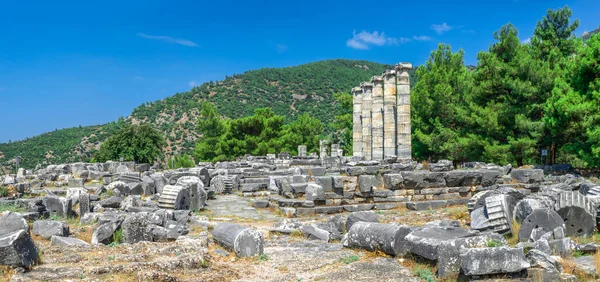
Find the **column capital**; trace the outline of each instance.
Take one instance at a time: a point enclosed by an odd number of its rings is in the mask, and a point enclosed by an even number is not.
[[[400,62],[396,64],[394,69],[397,71],[404,71],[412,69],[412,63],[408,62]]]

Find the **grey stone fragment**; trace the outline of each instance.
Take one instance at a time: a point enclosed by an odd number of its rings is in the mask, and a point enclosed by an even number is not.
[[[269,202],[268,199],[253,199],[251,202],[253,207],[258,208],[265,208],[269,206]]]
[[[460,259],[459,261],[460,250],[464,248],[483,248],[487,247],[491,244],[503,246],[508,245],[505,239],[501,234],[491,233],[472,237],[449,240],[441,242],[438,247],[437,274],[443,278],[458,275],[460,271]]]
[[[345,205],[343,206],[345,211],[353,212],[360,211],[365,211],[372,210],[374,206],[374,204],[358,204],[354,205]]]
[[[331,176],[316,176],[318,177],[314,177],[315,181],[316,184],[321,186],[323,188],[324,192],[329,192],[333,191],[333,180]]]
[[[358,183],[360,191],[360,192],[365,193],[369,193],[373,191],[377,186],[377,180],[376,176],[372,175],[360,175],[358,178]]]
[[[142,177],[142,186],[143,194],[146,195],[154,195],[156,192],[156,187],[155,180],[150,176],[146,175]]]
[[[559,273],[563,271],[563,267],[562,267],[561,263],[548,254],[542,251],[535,249],[533,249],[528,252],[526,256],[530,263],[531,267],[541,268],[548,271],[555,273]]]
[[[514,182],[521,183],[531,184],[532,183],[538,183],[543,181],[544,174],[542,169],[512,169],[510,173],[511,176]]]
[[[485,207],[480,207],[480,208],[473,210],[470,215],[471,217],[471,228],[473,229],[482,231],[487,230],[491,227],[488,223],[488,220],[485,214]]]
[[[383,177],[385,189],[394,190],[402,189],[403,187],[403,178],[401,174],[386,174]]]
[[[212,231],[213,239],[226,248],[235,252],[238,257],[250,257],[262,254],[264,250],[264,240],[262,234],[255,229],[231,223],[218,223]]]
[[[51,239],[51,246],[89,246],[90,244],[82,240],[76,238],[57,236],[52,236]]]
[[[119,226],[115,223],[111,222],[107,222],[105,223],[100,225],[94,232],[92,236],[92,241],[90,242],[94,245],[101,244],[109,244],[113,242],[113,235],[118,228]]]
[[[465,275],[469,276],[478,275],[483,275],[503,273],[512,273],[519,272],[530,267],[530,262],[526,259],[522,248],[497,247],[493,248],[470,248],[461,250],[460,261],[461,269]]]
[[[448,205],[448,202],[445,200],[428,200],[430,201],[409,202],[406,203],[406,207],[411,210],[419,211],[430,210],[436,209],[444,207]]]
[[[533,210],[538,209],[545,208],[545,207],[538,199],[530,198],[527,198],[520,200],[516,205],[513,211],[513,219],[520,223],[524,221],[533,211]]]
[[[120,209],[127,211],[131,211],[129,210],[133,207],[141,207],[143,204],[141,198],[138,196],[130,195],[121,201],[120,205]]]
[[[175,221],[167,221],[165,225],[165,227],[167,231],[167,239],[170,240],[175,240],[181,236],[189,233],[189,229],[187,224]]]
[[[565,239],[553,240],[548,242],[550,247],[552,255],[558,255],[564,257],[566,257],[570,255],[574,245],[570,238],[563,238]]]
[[[475,236],[479,234],[478,232],[455,227],[427,227],[413,231],[404,238],[407,241],[410,248],[410,252],[430,260],[438,260],[438,246],[444,241]]]
[[[123,242],[131,244],[144,241],[152,241],[152,238],[150,234],[146,232],[146,229],[149,224],[148,216],[145,214],[138,213],[134,214],[131,214],[126,217],[121,226],[123,237]]]
[[[184,187],[185,189],[189,191],[189,210],[200,210],[205,208],[207,199],[208,199],[208,195],[203,187],[205,187],[202,181],[199,177],[191,176],[183,176],[177,180],[177,184],[176,185]]]
[[[577,191],[572,192],[563,192],[558,195],[555,208],[556,211],[564,221],[566,227],[565,232],[565,236],[576,236],[591,235],[596,228],[596,222],[597,210],[593,202],[588,199]]]
[[[573,259],[573,260],[577,268],[581,270],[585,273],[589,275],[594,277],[598,277],[598,272],[595,265],[595,257],[593,256],[581,256],[579,257]]]
[[[346,221],[346,230],[350,230],[353,224],[357,223],[358,222],[374,222],[378,223],[379,221],[375,212],[371,211],[360,211],[356,212],[352,212],[348,217]]]
[[[408,249],[407,243],[405,240],[406,235],[413,231],[410,227],[402,225],[393,224],[386,224],[370,222],[357,222],[349,230],[347,236],[346,245],[349,247],[365,249],[369,251],[374,251],[379,250],[386,254],[399,256],[407,254]]]
[[[98,202],[99,205],[105,208],[119,208],[123,199],[123,198],[115,196],[113,196],[102,200]]]
[[[153,242],[167,242],[168,240],[168,230],[164,227],[152,224],[151,224],[147,226],[146,231],[150,236],[151,237]]]
[[[430,163],[429,165],[429,169],[431,172],[435,172],[450,171],[453,169],[453,165],[452,161],[446,160],[440,160],[436,163]]]
[[[306,195],[306,200],[311,201],[323,201],[327,198],[325,198],[325,193],[324,189],[320,185],[312,183],[309,183],[307,187],[306,186],[306,190],[305,197]]]
[[[532,247],[537,250],[541,251],[547,254],[551,254],[551,250],[547,239],[541,239],[534,242]]]
[[[61,217],[67,217],[72,215],[72,203],[71,199],[55,196],[57,195],[47,194],[44,198],[43,202],[50,215],[55,215]]]
[[[320,240],[326,242],[328,242],[330,238],[330,233],[327,231],[323,229],[316,227],[312,225],[303,225],[300,227],[300,231],[304,234],[303,235],[309,239],[316,240]]]
[[[69,235],[69,226],[63,222],[56,221],[50,220],[38,220],[33,223],[32,233],[41,237],[45,239],[49,239],[53,236],[61,236],[65,237]]]
[[[525,241],[529,239],[532,232],[536,227],[542,230],[538,232],[546,233],[547,232],[553,232],[555,228],[564,227],[565,225],[563,220],[559,214],[552,210],[548,209],[535,209],[523,222],[519,230],[518,235],[519,241]]]
[[[0,234],[0,265],[4,265],[14,267],[30,267],[38,261],[38,251],[28,231],[22,230],[23,229]]]
[[[29,225],[27,221],[24,217],[17,213],[9,211],[5,211],[0,214],[0,236],[10,233],[13,233],[17,231],[22,230],[28,234],[30,233],[30,229]]]

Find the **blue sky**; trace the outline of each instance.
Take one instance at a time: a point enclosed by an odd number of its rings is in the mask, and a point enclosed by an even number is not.
[[[220,80],[229,75],[257,68],[289,66],[320,60],[336,58],[361,59],[391,64],[401,61],[409,61],[416,65],[422,64],[439,42],[450,43],[454,49],[463,48],[466,53],[466,64],[475,64],[477,52],[488,48],[493,41],[493,32],[510,21],[519,28],[521,40],[526,40],[549,7],[553,9],[569,5],[581,23],[577,35],[600,26],[600,1],[540,1],[520,0],[498,1],[192,1],[30,1],[0,1],[0,128],[0,142],[19,140],[58,128],[105,123],[130,114],[133,108],[144,102],[158,100],[210,80]]]

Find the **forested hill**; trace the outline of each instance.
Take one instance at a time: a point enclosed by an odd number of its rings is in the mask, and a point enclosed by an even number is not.
[[[195,126],[198,115],[200,102],[207,100],[213,103],[221,114],[231,118],[251,115],[256,107],[271,107],[275,113],[289,117],[306,112],[328,124],[332,122],[336,113],[333,92],[348,92],[362,81],[368,81],[374,75],[378,75],[393,66],[373,62],[337,59],[317,62],[287,68],[264,68],[230,76],[221,81],[205,83],[186,92],[176,94],[159,101],[145,103],[134,109],[132,113],[124,122],[134,123],[148,122],[164,132],[168,145],[165,151],[167,156],[192,151],[197,137]],[[19,155],[23,158],[22,165],[30,169],[39,163],[57,163],[75,161],[88,161],[100,144],[119,126],[119,122],[113,122],[105,125],[80,127],[58,130],[21,141],[0,144],[0,163],[5,167],[9,166],[14,157]]]

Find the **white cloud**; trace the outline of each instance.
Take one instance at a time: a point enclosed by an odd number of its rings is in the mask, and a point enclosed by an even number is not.
[[[529,44],[531,41],[531,37],[529,37],[527,38],[520,43],[524,44]]]
[[[368,49],[373,46],[396,45],[406,43],[410,41],[410,38],[395,38],[386,36],[384,32],[379,33],[378,31],[371,32],[363,31],[356,33],[356,31],[353,31],[353,37],[347,40],[346,45],[351,48],[364,50]]]
[[[432,38],[428,36],[413,36],[413,39],[417,41],[429,41],[433,39],[434,38]]]
[[[453,29],[453,27],[449,25],[445,22],[442,24],[432,24],[430,28],[435,31],[439,34],[441,34],[452,29]]]
[[[191,81],[187,84],[191,87],[193,87],[197,85],[197,82],[195,81]]]
[[[191,47],[198,47],[198,44],[195,43],[189,40],[183,39],[179,39],[168,36],[158,36],[150,35],[143,33],[136,34],[140,37],[148,39],[163,41],[165,42],[178,44],[181,45]]]
[[[279,54],[281,54],[287,51],[288,47],[287,45],[277,43],[276,45],[275,43],[275,51]]]

